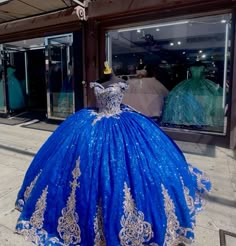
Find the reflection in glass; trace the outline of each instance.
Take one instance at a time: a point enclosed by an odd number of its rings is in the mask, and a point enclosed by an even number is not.
[[[228,94],[228,89],[230,81],[229,67],[230,67],[230,26],[231,14],[226,14],[222,15],[210,16],[200,18],[141,26],[108,31],[106,35],[107,39],[107,43],[106,56],[116,75],[127,79],[130,85],[129,94],[125,97],[123,102],[128,104],[139,111],[149,116],[155,117],[161,126],[214,132],[225,133],[227,122]],[[140,66],[146,67],[151,66],[153,69],[153,76],[145,76],[140,79],[138,72]]]
[[[0,113],[1,111],[4,112],[5,103],[4,100],[4,86],[3,82],[4,84],[3,77],[3,67],[0,62]]]
[[[70,115],[74,111],[73,90],[73,77],[72,54],[72,35],[63,35],[65,36],[48,38],[48,50],[49,68],[49,72],[48,81],[49,79],[50,108],[49,117],[61,118],[65,118]]]
[[[223,127],[224,123],[224,111],[222,105],[223,90],[221,86],[205,78],[204,74],[205,68],[202,64],[197,64],[191,67],[190,66],[191,78],[180,83],[176,86],[174,88],[169,95],[166,100],[163,115],[162,122],[166,124],[180,125],[201,126]]]
[[[133,106],[138,111],[148,116],[157,118],[161,116],[162,112],[162,108],[164,103],[164,98],[168,95],[168,91],[163,84],[154,77],[153,68],[150,66],[144,66],[140,65],[136,71],[136,75],[130,76],[128,81],[129,85],[129,88],[123,99],[123,103]]]
[[[9,66],[7,69],[7,83],[8,87],[9,103],[9,109],[12,111],[22,109],[25,107],[24,88],[24,86],[21,81],[17,78],[15,73],[16,71],[17,70],[13,67]]]
[[[7,44],[3,44],[3,53],[6,60],[6,64],[4,72],[5,74],[5,87],[2,79],[0,82],[1,91],[0,94],[1,98],[7,98],[8,100],[8,109],[10,113],[17,111],[21,111],[25,109],[26,105],[26,91],[25,68],[25,63],[24,52],[21,47],[9,43]],[[1,99],[1,107],[4,100]],[[2,77],[3,75],[3,69],[2,71]],[[6,94],[7,91],[7,96]],[[6,109],[6,105],[5,106]]]
[[[6,69],[4,70],[6,77],[6,87],[7,95],[5,95],[8,103],[7,111],[10,113],[17,113],[21,111],[33,111],[42,112],[44,115],[46,112],[46,91],[45,68],[45,51],[44,38],[35,38],[33,39],[23,40],[12,42],[2,44],[6,65]]]

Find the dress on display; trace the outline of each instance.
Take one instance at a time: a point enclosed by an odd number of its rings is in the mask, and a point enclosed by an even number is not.
[[[10,110],[14,110],[21,109],[25,107],[25,102],[23,90],[21,82],[15,77],[15,69],[10,67],[7,70],[7,82],[8,86],[9,102],[9,106]]]
[[[0,110],[3,110],[3,108],[5,105],[4,100],[4,96],[3,89],[4,89],[3,85],[3,81],[4,80],[0,79]]]
[[[146,77],[147,78],[133,79],[128,80],[129,86],[129,88],[123,99],[123,103],[131,106],[137,110],[138,111],[148,116],[156,117],[160,117],[162,113],[162,109],[164,102],[165,97],[168,95],[168,90],[157,80],[153,77],[150,78]]]
[[[66,119],[49,138],[41,148],[33,160],[25,176],[24,181],[17,198],[16,206],[21,212],[16,227],[17,232],[24,235],[27,239],[39,245],[43,245],[120,246],[134,245],[172,246],[184,241],[191,242],[194,236],[195,215],[202,208],[202,195],[210,190],[210,181],[202,172],[187,163],[182,153],[172,140],[149,118],[126,107],[120,107],[126,89],[128,84],[121,82],[114,83],[105,88],[100,83],[91,83],[96,95],[98,109],[83,109]]]
[[[180,125],[210,126],[215,127],[222,127],[224,124],[224,112],[222,104],[223,90],[220,86],[209,80],[204,77],[204,66],[194,66],[190,68],[192,79],[185,80],[176,86],[169,94],[166,100],[163,112],[162,122],[165,123]]]
[[[63,117],[67,117],[69,115],[73,112],[73,92],[72,77],[68,77],[70,78],[66,78],[63,82],[62,88],[59,94],[58,103],[58,109],[59,115]]]

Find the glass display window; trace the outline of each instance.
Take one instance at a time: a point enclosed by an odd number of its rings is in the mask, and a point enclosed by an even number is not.
[[[231,14],[226,14],[222,15],[215,15],[198,18],[169,22],[159,21],[155,24],[130,27],[113,30],[109,30],[106,34],[106,56],[116,75],[128,81],[129,85],[129,89],[122,103],[128,104],[140,112],[155,119],[161,127],[192,130],[206,132],[212,132],[218,134],[225,134],[226,132],[229,97],[228,89],[230,84],[230,64]]]

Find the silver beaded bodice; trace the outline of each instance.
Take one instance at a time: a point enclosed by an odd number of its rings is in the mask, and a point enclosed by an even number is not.
[[[105,88],[100,84],[95,82],[91,82],[90,85],[91,88],[94,88],[95,96],[96,96],[97,106],[99,110],[99,113],[110,115],[116,114],[120,112],[120,105],[122,101],[124,94],[124,93],[127,88],[127,84],[123,82],[119,82],[111,85],[109,87]]]

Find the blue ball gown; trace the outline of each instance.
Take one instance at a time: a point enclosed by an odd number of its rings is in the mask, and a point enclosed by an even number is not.
[[[96,95],[98,110],[92,109],[83,109],[66,119],[43,145],[33,160],[25,176],[24,181],[17,198],[16,206],[21,212],[16,227],[17,232],[24,235],[27,239],[38,245],[53,245],[110,246],[173,245],[183,242],[192,242],[194,235],[195,216],[202,206],[202,196],[210,190],[210,181],[202,172],[187,163],[182,153],[174,143],[152,120],[139,113],[132,111],[127,106],[121,109],[120,105],[127,85],[122,82],[112,84],[106,88],[97,83],[91,83]]]

